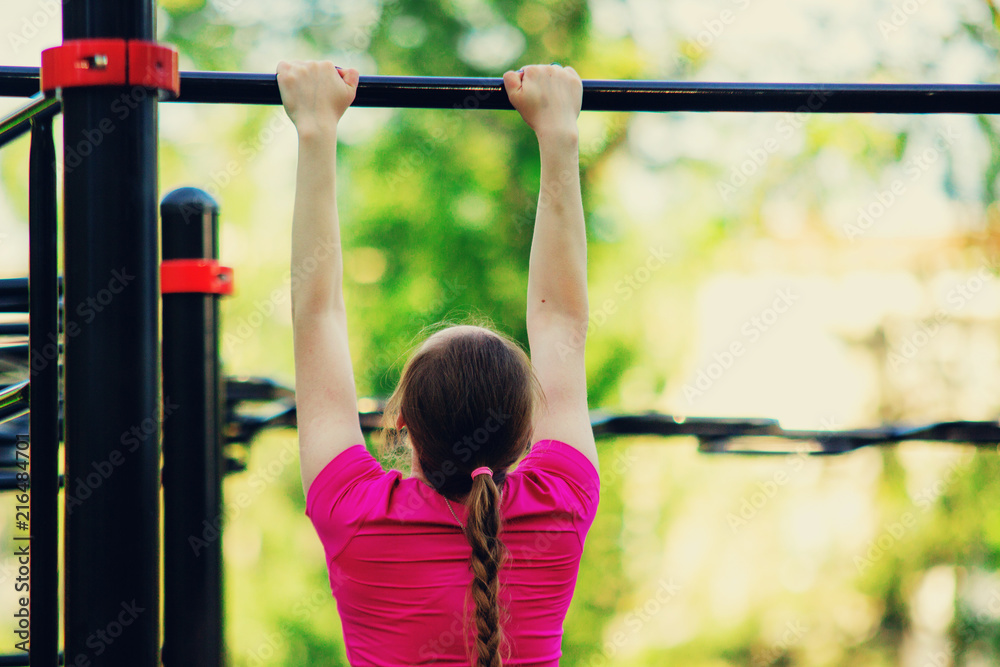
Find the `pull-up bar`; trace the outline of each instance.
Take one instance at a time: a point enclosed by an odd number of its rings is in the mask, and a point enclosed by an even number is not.
[[[583,85],[583,111],[702,112],[896,113],[915,114],[938,113],[1000,114],[1000,84],[849,84],[696,82],[678,81],[584,80]],[[361,76],[354,107],[374,107],[457,109],[512,109],[500,78],[451,77]],[[182,72],[179,102],[276,105],[281,103],[275,74],[216,72]],[[0,96],[27,97],[39,92],[38,68],[0,67]]]

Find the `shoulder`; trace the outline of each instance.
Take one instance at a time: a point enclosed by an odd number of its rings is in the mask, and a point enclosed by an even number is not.
[[[306,514],[311,515],[318,504],[333,505],[347,493],[359,485],[369,485],[373,482],[393,476],[393,472],[398,479],[398,471],[386,471],[363,445],[358,444],[347,448],[332,459],[320,472],[310,485],[306,497]]]
[[[597,469],[587,456],[569,444],[556,440],[542,440],[535,443],[512,474],[513,478],[521,483],[520,493],[529,504],[546,505],[568,509],[579,516],[592,517],[599,503],[600,479]]]

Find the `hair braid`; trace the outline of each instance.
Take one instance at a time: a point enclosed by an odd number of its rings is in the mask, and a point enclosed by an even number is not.
[[[502,636],[499,596],[499,572],[505,552],[504,546],[499,538],[500,523],[499,500],[498,488],[490,475],[482,474],[474,478],[467,504],[469,512],[465,528],[465,534],[472,548],[470,565],[473,575],[471,592],[475,607],[476,640],[475,645],[473,667],[502,667],[500,648]]]

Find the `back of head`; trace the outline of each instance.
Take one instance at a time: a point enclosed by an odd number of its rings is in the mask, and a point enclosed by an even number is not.
[[[500,492],[508,468],[515,463],[530,443],[534,407],[539,391],[528,357],[515,343],[490,330],[479,327],[464,326],[448,328],[432,336],[409,360],[385,413],[389,419],[402,418],[424,478],[440,493],[452,501],[467,496],[468,517],[465,533],[472,548],[470,567],[473,573],[471,591],[476,610],[476,642],[474,664],[479,667],[499,667],[501,638],[498,573],[504,556],[504,547],[498,537],[501,525],[499,512]],[[473,469],[489,467],[494,473],[471,476]]]

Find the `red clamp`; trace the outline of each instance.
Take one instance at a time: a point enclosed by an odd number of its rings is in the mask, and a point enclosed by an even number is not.
[[[171,47],[153,42],[139,40],[109,39],[80,39],[66,41],[62,45],[44,50],[42,54],[41,79],[41,91],[48,92],[59,88],[112,85],[131,85],[168,91],[175,97],[180,93],[180,79],[177,52]]]
[[[233,268],[220,266],[217,260],[203,259],[174,259],[162,261],[160,274],[161,288],[161,293],[194,293],[227,295],[232,294],[234,287],[233,274]]]

